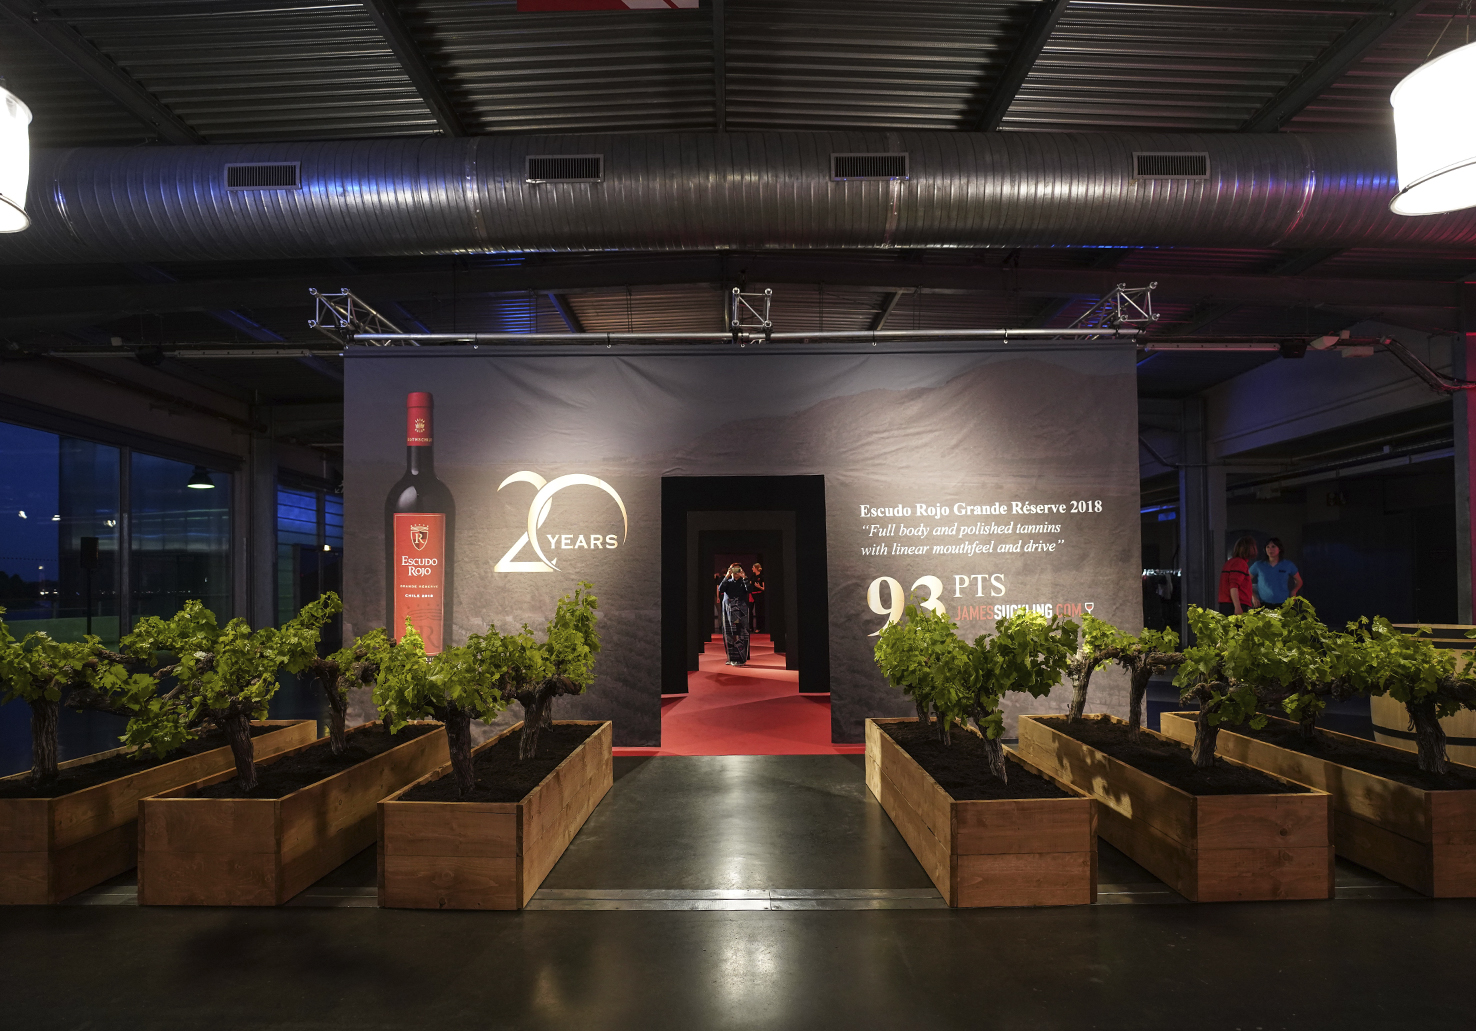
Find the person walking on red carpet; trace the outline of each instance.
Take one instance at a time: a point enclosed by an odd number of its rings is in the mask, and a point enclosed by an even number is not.
[[[717,599],[721,606],[722,629],[725,647],[728,656],[727,664],[741,666],[746,664],[750,658],[749,643],[750,632],[748,599],[753,586],[739,563],[733,563],[718,586]]]
[[[765,588],[761,564],[756,562],[752,565],[750,578],[751,588],[748,598],[751,615],[751,629],[753,633],[758,633],[764,630],[762,618],[763,596]]]

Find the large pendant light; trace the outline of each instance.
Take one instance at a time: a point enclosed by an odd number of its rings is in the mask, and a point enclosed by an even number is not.
[[[0,232],[17,232],[27,228],[31,222],[24,209],[29,172],[29,142],[28,129],[32,115],[26,104],[0,86]]]
[[[1424,64],[1401,81],[1391,95],[1395,127],[1399,191],[1389,205],[1392,212],[1403,215],[1421,215],[1448,212],[1476,206],[1476,44],[1467,44]]]

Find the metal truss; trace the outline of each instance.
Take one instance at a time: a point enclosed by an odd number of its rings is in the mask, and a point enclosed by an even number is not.
[[[738,343],[745,335],[752,336],[754,330],[761,331],[765,340],[770,340],[772,332],[770,313],[773,290],[767,287],[761,294],[754,292],[743,292],[739,286],[731,289],[731,307],[729,327],[733,341]]]
[[[396,325],[346,288],[341,288],[338,293],[323,293],[311,287],[308,291],[315,301],[315,314],[307,325],[341,344],[350,342],[360,334],[399,334],[403,339],[392,341],[373,341],[382,347],[400,343],[418,347],[418,341],[412,336],[405,335]]]
[[[1121,283],[1072,323],[1069,329],[1091,329],[1116,330],[1126,326],[1152,324],[1159,318],[1152,311],[1152,292],[1159,284],[1155,281],[1144,287],[1130,289]]]

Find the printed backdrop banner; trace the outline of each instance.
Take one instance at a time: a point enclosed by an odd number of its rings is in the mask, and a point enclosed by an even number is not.
[[[613,719],[617,745],[657,745],[660,733],[661,579],[661,493],[663,476],[824,476],[833,733],[837,742],[861,742],[865,717],[910,714],[911,705],[880,676],[871,657],[877,633],[908,592],[945,607],[969,641],[1021,605],[1073,617],[1088,611],[1133,632],[1142,627],[1135,380],[1131,350],[1103,344],[1060,347],[957,345],[909,349],[737,348],[352,349],[346,364],[346,634],[385,624],[386,497],[406,469],[405,404],[410,391],[433,395],[436,473],[454,496],[453,593],[446,639],[456,645],[492,622],[505,631],[527,622],[540,633],[558,598],[588,579],[600,600],[598,679],[585,697],[560,701],[560,717]],[[1093,683],[1093,708],[1126,714],[1126,688],[1121,679],[1100,673]],[[1070,690],[1059,686],[1048,700],[1011,696],[1005,713],[1063,711]]]

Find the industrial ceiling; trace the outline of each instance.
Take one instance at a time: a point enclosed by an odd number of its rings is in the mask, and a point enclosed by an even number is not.
[[[0,0],[0,76],[33,110],[32,144],[40,148],[129,147],[508,134],[839,131],[1276,133],[1391,132],[1388,92],[1433,51],[1466,41],[1455,0],[1176,0],[705,0],[699,9],[522,13],[514,0],[369,0],[359,3],[252,0]],[[1136,287],[1157,279],[1155,334],[1275,335],[1328,333],[1371,318],[1441,334],[1461,329],[1462,284],[1476,269],[1476,245],[1345,248],[1027,247],[855,252],[718,252],[689,257],[647,254],[466,254],[400,257],[348,254],[326,259],[7,266],[0,294],[0,333],[10,358],[125,341],[130,345],[323,343],[309,327],[309,289],[349,287],[407,330],[721,330],[726,289],[736,282],[775,289],[775,329],[1064,327],[1117,281]],[[328,404],[341,394],[341,363],[327,359],[167,359],[164,370],[267,403]],[[1264,354],[1205,357],[1156,354],[1139,368],[1144,395],[1181,397],[1268,359]],[[331,445],[337,430],[329,417],[295,427],[299,439]]]

